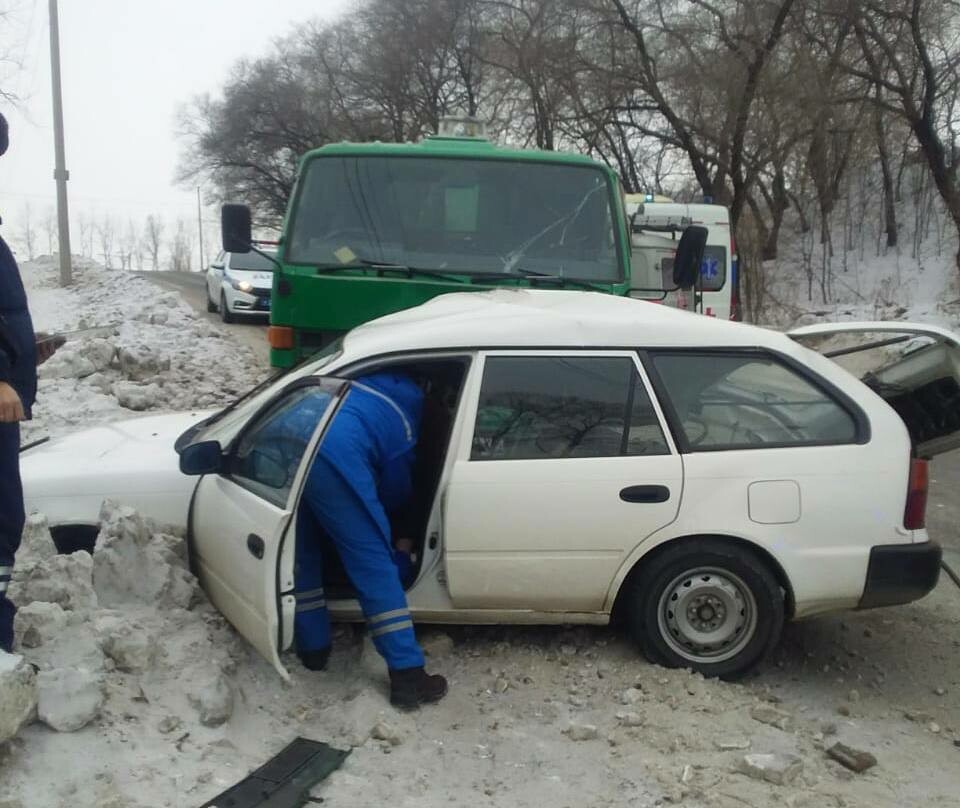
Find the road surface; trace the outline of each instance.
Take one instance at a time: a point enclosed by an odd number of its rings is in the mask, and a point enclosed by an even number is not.
[[[258,358],[262,360],[265,366],[269,365],[269,351],[266,339],[267,318],[263,316],[245,317],[238,317],[237,321],[231,324],[222,323],[219,313],[211,313],[207,311],[206,274],[199,272],[148,271],[135,273],[165,288],[180,292],[184,299],[202,316],[220,324],[234,335],[237,341],[249,346],[255,351]]]

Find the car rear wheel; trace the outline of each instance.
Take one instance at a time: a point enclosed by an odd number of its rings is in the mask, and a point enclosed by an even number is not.
[[[220,313],[222,322],[229,324],[234,322],[234,316],[230,311],[226,299],[225,292],[221,292],[220,303]]]
[[[217,306],[215,302],[211,299],[209,289],[208,287],[206,294],[206,308],[207,312],[212,313],[217,312]]]
[[[748,548],[714,539],[699,539],[680,543],[663,551],[646,564],[628,585],[625,606],[630,629],[645,655],[652,661],[670,667],[688,667],[707,676],[735,678],[748,672],[762,662],[779,640],[784,619],[784,597],[778,582],[764,559]]]

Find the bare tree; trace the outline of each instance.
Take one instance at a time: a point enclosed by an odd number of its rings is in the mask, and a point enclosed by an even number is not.
[[[176,229],[169,244],[170,270],[179,272],[190,272],[192,265],[192,240],[185,223],[181,218],[177,223]]]
[[[44,213],[42,224],[43,229],[47,242],[47,253],[53,255],[55,251],[55,247],[58,243],[58,232],[57,221],[54,209],[51,207],[47,207]]]
[[[960,160],[957,156],[960,142],[960,117],[957,113],[960,97],[960,49],[957,45],[957,4],[948,0],[885,0],[850,4],[849,11],[862,52],[863,68],[853,67],[850,72],[867,80],[882,91],[875,99],[878,106],[900,116],[908,123],[927,164],[934,184],[960,236]],[[955,262],[960,272],[960,248]]]
[[[159,270],[159,258],[165,226],[162,219],[159,215],[151,214],[147,216],[145,226],[143,238],[148,252],[151,259],[151,269],[155,271]]]
[[[105,266],[110,269],[113,257],[113,249],[116,233],[115,223],[112,217],[108,214],[104,214],[99,222],[96,226],[96,232],[99,244],[101,257]]]
[[[36,243],[37,233],[34,227],[32,211],[28,201],[23,207],[21,216],[20,237],[27,255],[27,260],[32,261],[36,256]]]

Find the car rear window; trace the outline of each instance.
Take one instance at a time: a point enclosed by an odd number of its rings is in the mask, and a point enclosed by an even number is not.
[[[653,354],[653,362],[678,419],[689,451],[854,443],[858,436],[857,422],[851,413],[824,389],[778,359],[767,354],[730,354],[678,352]]]
[[[669,450],[656,413],[632,357],[558,357],[502,356],[486,358],[471,456],[472,460],[504,460],[668,454]]]

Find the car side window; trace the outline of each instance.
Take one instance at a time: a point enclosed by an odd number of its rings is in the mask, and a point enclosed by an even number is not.
[[[488,357],[485,364],[471,454],[471,460],[507,460],[668,454],[669,450],[657,416],[634,362],[630,357],[553,357],[512,356],[508,357]]]
[[[317,386],[298,387],[271,405],[240,438],[231,458],[230,475],[233,480],[256,494],[281,507],[287,503],[293,482],[310,440],[334,398],[329,391]]]
[[[856,420],[850,412],[824,389],[780,360],[767,354],[703,354],[680,352],[653,354],[653,363],[676,413],[689,449],[754,448],[852,443],[856,441],[858,433]]]

